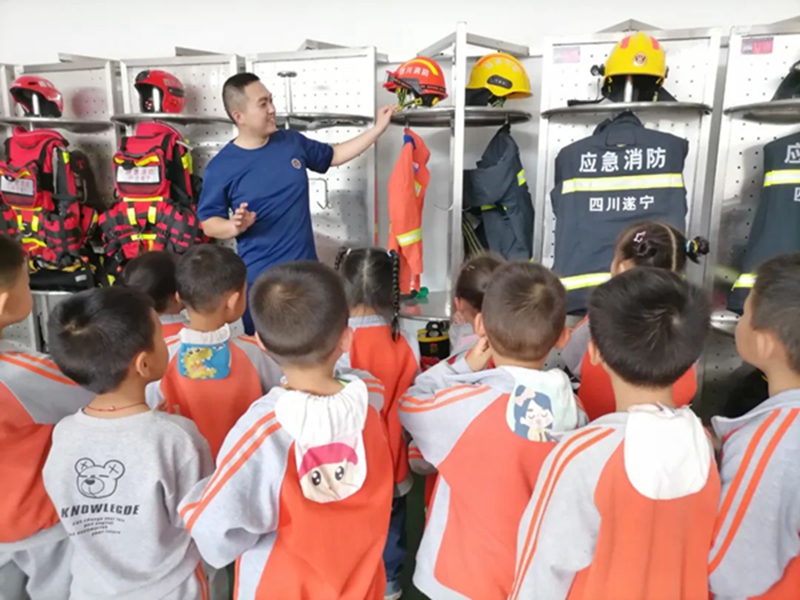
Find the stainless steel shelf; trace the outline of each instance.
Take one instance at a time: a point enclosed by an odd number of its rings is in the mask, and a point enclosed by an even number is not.
[[[50,117],[12,117],[0,116],[0,124],[14,126],[22,126],[29,129],[42,128],[47,128],[60,129],[74,133],[95,133],[104,131],[113,127],[113,123],[109,121],[78,119],[52,118]]]
[[[414,108],[396,113],[392,116],[392,124],[410,126],[421,128],[447,128],[452,127],[455,117],[455,107],[434,107],[432,108]],[[466,111],[465,126],[470,127],[482,127],[501,126],[506,123],[515,124],[527,122],[532,118],[530,113],[523,111],[503,108],[483,107],[475,107],[467,106]]]
[[[111,121],[126,125],[133,125],[141,122],[158,121],[182,125],[191,124],[222,124],[233,125],[231,121],[226,117],[206,116],[207,117],[193,115],[166,113],[131,113],[127,114],[120,114],[111,116]]]
[[[713,312],[711,319],[711,323],[712,329],[719,332],[732,337],[735,335],[735,329],[739,319],[739,315],[730,311],[723,310]]]
[[[724,114],[732,117],[750,121],[760,122],[772,124],[795,124],[800,123],[800,98],[755,103],[731,107],[724,110]]]
[[[370,124],[375,120],[371,117],[338,113],[306,112],[302,113],[278,114],[276,118],[279,128],[285,128],[288,121],[289,129],[300,131],[313,131],[321,129],[337,127],[362,127]]]
[[[403,318],[422,321],[438,320],[442,321],[446,321],[450,319],[452,302],[450,296],[447,292],[430,292],[426,298],[407,300],[402,303],[400,314]]]
[[[712,110],[711,106],[703,103],[687,102],[638,102],[622,103],[606,102],[606,103],[559,107],[543,111],[540,115],[546,119],[558,116],[619,113],[628,110],[639,113],[687,113],[710,114]]]

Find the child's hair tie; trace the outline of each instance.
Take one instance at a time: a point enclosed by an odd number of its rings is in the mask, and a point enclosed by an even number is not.
[[[644,241],[646,235],[646,231],[644,230],[635,234],[633,241],[636,243],[640,243]]]

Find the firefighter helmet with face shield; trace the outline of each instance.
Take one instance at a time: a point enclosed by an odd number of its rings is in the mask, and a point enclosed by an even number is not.
[[[432,107],[447,97],[446,85],[443,72],[439,64],[434,60],[423,57],[418,57],[401,64],[396,71],[387,72],[387,80],[384,84],[384,88],[397,94],[399,107],[405,107],[411,105]]]

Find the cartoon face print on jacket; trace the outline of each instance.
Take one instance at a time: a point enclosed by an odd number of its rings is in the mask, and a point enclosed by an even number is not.
[[[552,441],[553,437],[547,431],[553,429],[554,419],[552,411],[552,403],[550,397],[542,393],[533,390],[523,385],[517,385],[511,400],[514,404],[514,420],[513,429],[516,434],[528,440],[543,442]]]
[[[77,473],[77,487],[79,492],[87,498],[98,499],[109,497],[115,493],[119,479],[125,474],[125,467],[120,461],[110,460],[102,465],[97,465],[91,458],[80,458],[74,466]]]
[[[352,495],[360,489],[360,482],[364,480],[357,475],[357,470],[365,467],[359,463],[355,448],[347,443],[336,442],[328,444],[309,448],[304,455],[298,473],[304,496],[310,500],[320,503],[332,502],[342,500]]]

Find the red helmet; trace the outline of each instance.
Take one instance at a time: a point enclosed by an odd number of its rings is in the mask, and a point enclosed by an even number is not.
[[[34,116],[53,117],[61,117],[63,112],[63,99],[62,95],[49,80],[41,77],[29,75],[19,76],[13,83],[10,89],[14,101],[22,107],[26,115],[34,115],[33,98],[34,94],[38,97],[40,114]]]
[[[384,84],[384,88],[397,94],[400,106],[405,106],[411,104],[426,106],[433,106],[447,97],[446,85],[444,75],[440,66],[436,61],[423,57],[418,57],[403,63],[395,72],[387,72],[387,80]],[[407,100],[410,92],[411,101]]]
[[[183,85],[177,77],[163,70],[146,70],[139,73],[136,77],[134,85],[139,95],[141,112],[182,113],[185,103],[185,90]],[[154,105],[153,88],[160,90],[160,107]]]

